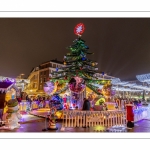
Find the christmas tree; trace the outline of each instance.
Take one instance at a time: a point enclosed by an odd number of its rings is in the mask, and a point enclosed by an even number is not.
[[[98,69],[97,67],[98,63],[95,61],[90,60],[87,56],[92,54],[94,53],[89,52],[89,47],[86,45],[84,40],[82,38],[81,40],[81,35],[84,31],[84,25],[81,23],[75,27],[74,32],[78,37],[76,40],[74,40],[72,45],[67,48],[68,49],[71,51],[65,55],[64,58],[64,64],[65,66],[61,68],[56,68],[56,72],[55,70],[52,74],[51,82],[52,80],[55,84],[60,86],[59,90],[56,90],[56,93],[59,94],[64,91],[68,89],[68,87],[69,87],[71,90],[72,86],[68,86],[68,83],[70,84],[75,83],[75,82],[80,84],[80,88],[79,86],[76,90],[76,92],[80,92],[83,90],[82,89],[81,85],[85,85],[97,94],[100,95],[102,95],[99,88],[98,88],[100,84],[103,85],[111,85],[111,84],[110,80],[100,80],[94,75],[97,73]]]

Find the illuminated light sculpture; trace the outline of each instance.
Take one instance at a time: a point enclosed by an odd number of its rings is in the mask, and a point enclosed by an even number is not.
[[[58,129],[56,125],[56,120],[58,117],[56,115],[57,109],[54,107],[53,106],[50,110],[49,122],[49,126],[48,130],[57,130]]]
[[[6,123],[5,128],[12,129],[19,128],[20,126],[19,122],[18,124],[19,121],[22,117],[19,111],[19,105],[17,100],[16,99],[12,99],[8,101],[7,104],[8,109],[6,115]]]
[[[122,85],[123,86],[132,87],[136,85],[136,83],[129,83]]]
[[[117,85],[125,85],[129,82],[122,81],[124,82],[117,83]]]
[[[137,79],[141,82],[145,82],[149,83],[150,81],[150,72],[149,74],[137,75],[136,76]]]
[[[80,93],[84,91],[82,90],[84,90],[86,86],[84,80],[81,78],[77,76],[76,76],[70,80],[69,84],[69,88],[72,92],[76,93]]]
[[[110,79],[112,80],[112,84],[114,85],[118,85],[116,84],[121,82],[122,81],[118,78],[112,78],[114,79]]]
[[[53,93],[55,88],[55,86],[54,82],[50,81],[46,82],[44,85],[44,89],[45,93],[49,95]]]
[[[150,91],[150,88],[146,86],[138,85],[132,87],[135,88],[142,90]]]
[[[74,29],[74,33],[77,35],[82,35],[85,29],[84,24],[82,23],[80,23],[76,25]]]

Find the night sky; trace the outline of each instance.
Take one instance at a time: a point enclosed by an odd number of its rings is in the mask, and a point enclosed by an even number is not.
[[[15,77],[24,72],[26,78],[28,76],[33,67],[39,66],[43,62],[45,62],[56,58],[61,61],[63,60],[63,56],[69,51],[65,48],[71,45],[72,43],[77,37],[74,33],[74,27],[80,22],[84,23],[85,27],[85,31],[82,36],[82,39],[86,41],[86,43],[89,47],[89,50],[95,54],[89,57],[90,58],[98,62],[99,71],[103,71],[109,75],[120,78],[122,80],[136,80],[136,75],[141,74],[150,73],[150,19],[148,18],[92,18],[34,18],[0,18],[0,76]]]

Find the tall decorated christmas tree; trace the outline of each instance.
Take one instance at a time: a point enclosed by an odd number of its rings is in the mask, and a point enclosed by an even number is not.
[[[65,55],[64,58],[64,66],[60,68],[56,68],[56,71],[52,72],[52,76],[50,80],[51,87],[50,91],[54,94],[59,94],[69,89],[73,95],[73,93],[75,93],[79,95],[79,100],[82,104],[83,99],[86,95],[86,86],[98,95],[103,95],[101,90],[99,89],[99,85],[103,85],[106,87],[111,86],[111,81],[109,80],[103,80],[105,79],[100,80],[94,75],[99,72],[97,67],[98,63],[89,59],[87,56],[92,54],[94,53],[89,52],[89,48],[85,43],[85,42],[81,37],[85,29],[84,24],[80,23],[75,27],[74,32],[77,36],[78,38],[74,40],[72,45],[68,47],[68,48],[70,52]]]

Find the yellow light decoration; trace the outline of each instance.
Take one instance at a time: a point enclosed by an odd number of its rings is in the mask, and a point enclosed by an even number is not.
[[[57,110],[56,115],[58,118],[59,119],[61,119],[63,114],[62,111],[58,111]]]
[[[85,74],[84,75],[90,79],[92,78],[88,75],[86,74]]]
[[[62,89],[66,86],[66,83],[60,83],[60,84],[56,82],[55,83],[55,88],[53,93],[54,93]],[[64,90],[64,92],[65,92],[65,91]]]
[[[64,62],[64,65],[66,65],[66,62]]]
[[[92,63],[92,66],[95,66],[95,63]]]
[[[103,101],[105,104],[105,99],[103,98],[98,99],[100,100],[96,100],[98,101],[94,104],[97,105],[101,105],[99,104]]]
[[[111,83],[109,81],[108,83],[104,85],[102,89],[102,94],[105,96],[103,97],[110,98],[111,96]]]

